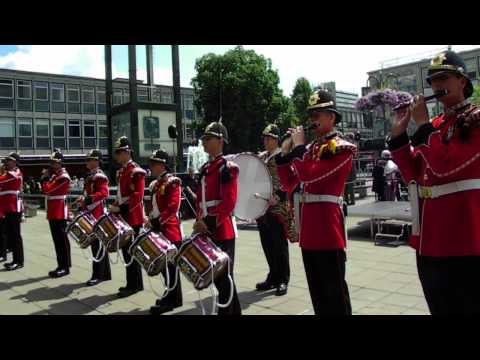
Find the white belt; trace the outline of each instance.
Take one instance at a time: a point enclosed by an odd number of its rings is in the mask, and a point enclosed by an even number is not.
[[[86,206],[87,210],[91,211],[95,209],[97,206],[101,205],[103,201],[101,200],[99,201],[98,201]]]
[[[60,195],[56,196],[47,196],[47,200],[64,200],[68,197],[65,195]]]
[[[210,207],[216,206],[220,204],[221,202],[221,200],[210,200],[212,201],[207,201],[206,200],[205,205],[207,208]]]
[[[127,203],[129,199],[129,197],[120,197],[118,201],[119,205],[121,205]]]
[[[429,187],[423,186],[418,186],[418,196],[423,199],[436,198],[446,195],[458,192],[472,190],[480,190],[480,179],[472,179],[466,180],[458,181],[446,184],[433,186]]]
[[[324,202],[328,202],[337,204],[340,206],[344,205],[343,204],[343,197],[340,197],[331,195],[327,195],[313,194],[304,193],[300,195],[300,203],[311,203]]]
[[[9,191],[4,191],[0,192],[0,196],[5,195],[17,195],[21,192],[20,191],[8,190]]]

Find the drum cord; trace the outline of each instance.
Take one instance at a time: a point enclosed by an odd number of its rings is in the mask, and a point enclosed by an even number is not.
[[[231,303],[233,299],[234,290],[234,286],[233,279],[231,275],[230,268],[230,259],[228,256],[227,267],[228,265],[228,270],[227,274],[230,284],[230,293],[228,301],[224,304],[220,304],[218,301],[216,304],[219,308],[227,308]],[[212,285],[213,283],[213,270],[212,272]]]
[[[152,261],[148,268],[146,272],[150,286],[154,294],[161,300],[165,298],[168,294],[170,291],[169,287],[170,283],[168,268],[167,267],[168,261],[165,261],[165,273],[166,273],[165,277],[165,281],[161,280],[164,286],[164,292],[162,295],[157,292],[153,286],[152,282],[151,281],[152,276],[148,275],[150,271],[151,268],[154,264],[160,257],[158,257],[153,261]]]
[[[99,249],[97,252],[96,256],[92,257],[92,259],[91,260],[96,263],[97,263],[101,262],[104,258],[106,254],[107,253],[106,248],[100,240],[99,243]],[[101,250],[102,252],[102,253],[101,257],[99,257]]]
[[[122,255],[121,257],[120,254],[120,241],[117,241],[117,256],[120,257],[123,264],[126,267],[130,266],[135,260],[133,256],[131,256],[131,258],[127,265],[124,260]],[[132,238],[132,243],[129,248],[127,252],[130,254],[130,251],[132,247],[133,243],[133,239]]]

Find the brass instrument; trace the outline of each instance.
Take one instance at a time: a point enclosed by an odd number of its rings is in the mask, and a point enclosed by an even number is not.
[[[286,154],[290,153],[293,149],[293,143],[292,139],[291,134],[292,133],[288,132],[281,138],[280,143],[280,145],[284,154]],[[304,128],[304,131],[308,132],[316,128],[317,128],[318,125],[314,123]],[[288,150],[289,151],[284,152],[284,150]],[[285,147],[286,149],[283,148]]]

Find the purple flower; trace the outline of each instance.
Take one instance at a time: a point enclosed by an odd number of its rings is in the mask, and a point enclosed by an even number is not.
[[[390,89],[385,89],[370,93],[359,99],[355,104],[356,109],[363,111],[369,111],[382,108],[388,106],[393,108],[394,107],[401,103],[411,101],[412,97],[410,94],[402,91],[398,91]]]

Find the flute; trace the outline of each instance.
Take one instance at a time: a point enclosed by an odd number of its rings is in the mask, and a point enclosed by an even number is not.
[[[427,102],[434,99],[437,99],[444,96],[448,94],[448,91],[446,90],[441,90],[430,96],[426,96],[424,99],[426,103]],[[409,101],[401,103],[396,106],[391,110],[396,111],[397,111],[406,107],[410,105],[413,101],[414,100],[410,101]]]

